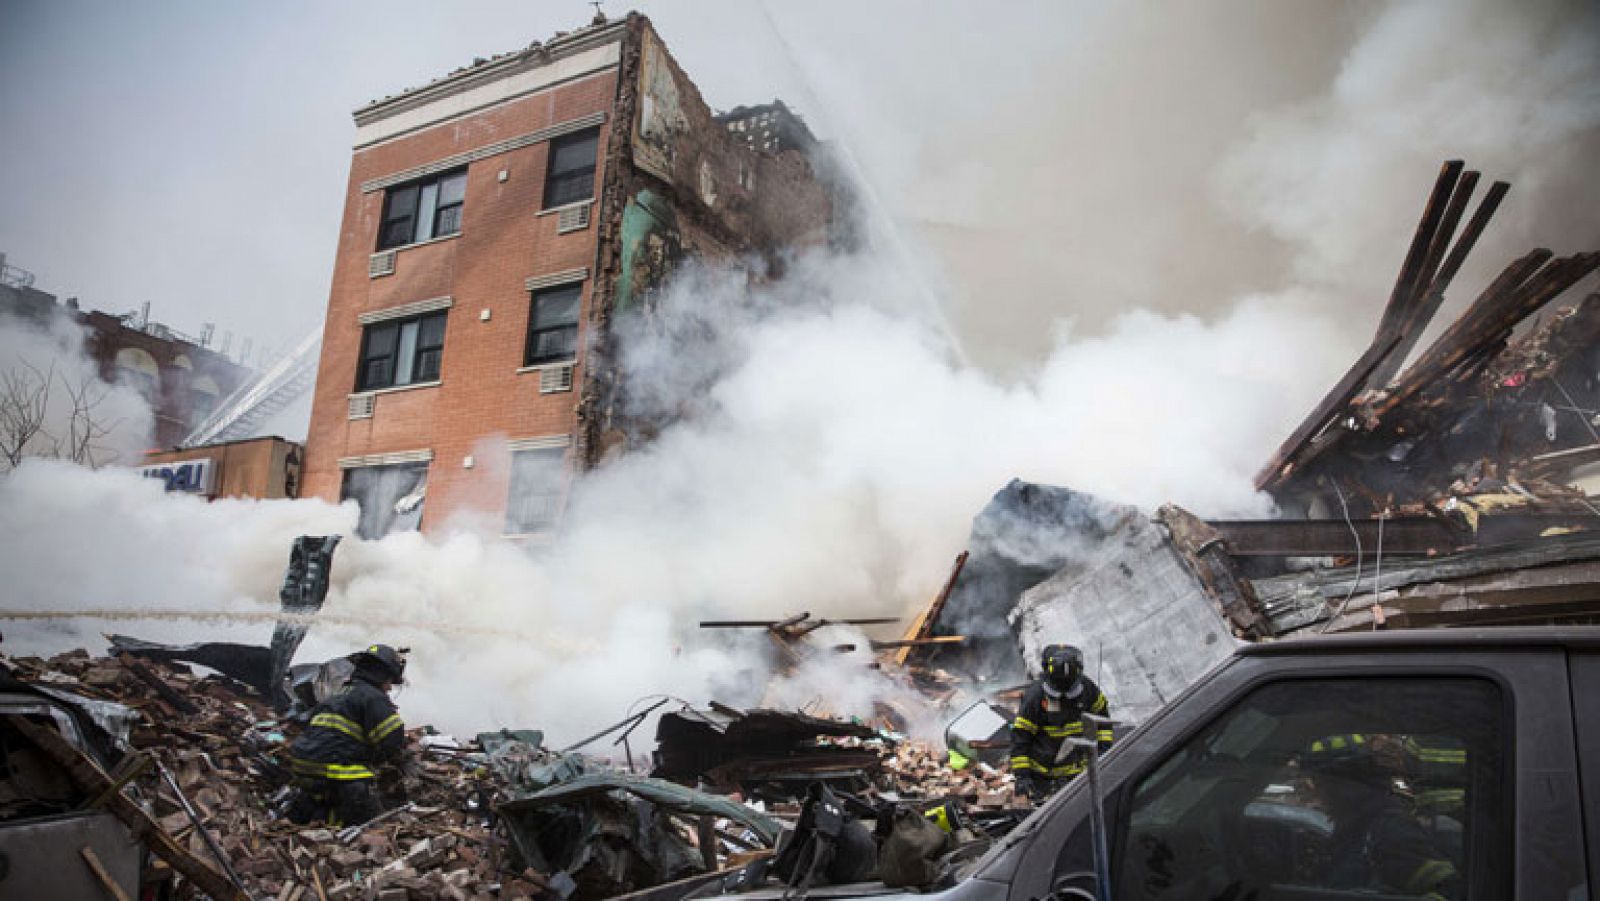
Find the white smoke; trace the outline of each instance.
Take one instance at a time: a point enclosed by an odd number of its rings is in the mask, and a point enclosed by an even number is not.
[[[148,403],[133,386],[102,381],[97,364],[84,352],[85,331],[63,315],[53,315],[43,323],[0,313],[0,445],[8,451],[20,450],[22,456],[73,459],[91,466],[134,462],[150,442],[154,420]],[[10,459],[0,455],[0,472],[10,467]]]
[[[1118,9],[1077,17],[1069,44],[1036,73],[1007,60],[1006,40],[960,44],[986,66],[922,66],[929,81],[861,78],[865,99],[840,105],[841,138],[854,142],[871,177],[893,162],[907,169],[883,190],[892,221],[943,219],[930,240],[956,278],[956,322],[975,344],[1039,351],[1006,355],[1004,376],[965,363],[924,311],[923,277],[907,277],[897,253],[797,258],[782,282],[752,289],[741,275],[690,269],[666,293],[649,343],[632,345],[635,414],[694,414],[575,486],[561,534],[551,545],[521,548],[496,539],[499,524],[466,517],[437,533],[345,542],[336,555],[333,589],[302,660],[381,640],[413,647],[412,683],[399,698],[408,719],[463,732],[503,726],[546,728],[560,744],[620,719],[638,698],[657,693],[746,704],[760,697],[773,661],[747,643],[694,627],[699,618],[775,619],[805,610],[833,618],[901,614],[927,601],[943,580],[977,510],[1012,477],[1061,484],[1145,508],[1173,500],[1204,516],[1266,516],[1271,504],[1252,489],[1252,474],[1349,361],[1372,327],[1440,159],[1463,154],[1493,177],[1521,178],[1506,208],[1517,228],[1496,231],[1479,256],[1567,222],[1547,239],[1560,250],[1594,244],[1599,203],[1572,160],[1595,137],[1593,15],[1551,5],[1532,10],[1405,4],[1308,15],[1316,8],[1273,4],[1250,24],[1190,9]],[[106,613],[154,608],[182,615],[127,631],[172,641],[265,628],[292,536],[351,531],[355,512],[316,501],[202,503],[165,495],[130,475],[32,463],[0,482],[0,555],[17,577],[0,582],[0,608],[47,613],[97,613],[56,623],[72,634],[8,631],[7,647],[64,647],[107,623]],[[817,658],[770,695],[801,706],[823,696],[834,713],[866,716],[890,689],[866,671]],[[1033,19],[991,26],[1040,54],[1056,32]],[[922,100],[880,122],[861,112],[874,93],[899,89]],[[876,138],[930,105],[951,114],[890,141]],[[1152,115],[1168,113],[1194,138],[1149,129]],[[1200,104],[1183,90],[1196,72],[1218,93]],[[714,321],[719,339],[698,348],[679,339]],[[1140,68],[1165,48],[1181,51],[1152,74]],[[210,619],[249,616],[225,630]],[[870,29],[877,44],[900,33]]]
[[[1248,480],[1264,437],[1275,433],[1280,373],[1317,350],[1276,342],[1306,320],[1247,303],[1215,328],[1192,318],[1131,313],[1107,337],[1063,342],[1048,364],[1023,384],[1007,385],[956,363],[926,328],[893,314],[893,280],[871,261],[815,256],[795,261],[785,282],[754,294],[740,274],[696,273],[661,300],[663,319],[707,307],[725,311],[721,367],[693,419],[666,430],[655,443],[604,468],[575,489],[564,530],[552,546],[525,550],[491,537],[499,530],[466,517],[441,535],[398,534],[377,542],[347,541],[337,551],[331,595],[301,659],[343,653],[375,639],[413,647],[412,685],[402,697],[409,717],[464,732],[504,726],[539,726],[564,741],[622,717],[629,704],[648,693],[749,704],[760,699],[770,663],[762,652],[695,628],[698,618],[776,619],[804,610],[834,618],[898,614],[931,595],[963,541],[970,516],[1011,476],[1066,483],[1146,506],[1175,497],[1205,512],[1265,513]],[[27,573],[0,588],[0,609],[41,611],[159,610],[187,618],[111,626],[160,640],[265,637],[290,539],[296,534],[350,533],[355,510],[314,501],[196,501],[121,472],[88,473],[60,465],[30,464],[0,484],[0,545]],[[835,714],[869,716],[891,686],[860,667],[860,655],[806,666],[780,700],[824,695]],[[630,378],[646,379],[672,355],[643,354]],[[11,640],[61,647],[66,636],[12,631]],[[73,619],[75,643],[105,620]]]

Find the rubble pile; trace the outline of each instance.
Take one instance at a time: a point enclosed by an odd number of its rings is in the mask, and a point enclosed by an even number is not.
[[[279,719],[267,704],[229,679],[214,675],[199,677],[181,665],[120,658],[95,658],[80,649],[50,658],[0,658],[17,680],[127,706],[142,715],[127,737],[133,751],[151,753],[173,782],[154,771],[138,781],[160,827],[198,858],[213,862],[218,858],[184,808],[185,799],[250,896],[296,901],[306,899],[451,899],[457,901],[503,897],[563,897],[547,876],[529,868],[503,872],[505,839],[491,831],[481,754],[425,754],[417,761],[409,802],[358,829],[301,828],[275,817],[268,806],[288,782],[287,749],[297,727]],[[425,744],[424,730],[412,730],[411,742]]]
[[[951,769],[944,753],[927,742],[904,741],[885,751],[883,769],[888,779],[888,788],[901,796],[933,799],[954,798],[979,809],[1001,809],[1027,807],[1026,797],[1016,793],[1012,774],[978,760],[960,770]]]

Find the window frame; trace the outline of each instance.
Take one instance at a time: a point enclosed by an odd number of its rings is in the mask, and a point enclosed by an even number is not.
[[[1509,888],[1515,877],[1519,844],[1515,830],[1507,829],[1507,822],[1516,819],[1520,802],[1517,775],[1517,691],[1502,673],[1486,667],[1432,664],[1414,665],[1399,663],[1352,669],[1347,667],[1313,664],[1295,672],[1271,671],[1255,674],[1227,688],[1224,696],[1204,707],[1210,714],[1194,718],[1151,753],[1142,756],[1134,768],[1105,788],[1107,843],[1113,892],[1124,888],[1121,879],[1139,787],[1199,737],[1236,712],[1254,693],[1277,686],[1310,682],[1395,680],[1478,680],[1493,687],[1498,694],[1497,729],[1500,821],[1478,828],[1466,856],[1481,843],[1497,843],[1505,853],[1498,872],[1475,871],[1468,890],[1478,890],[1467,897],[1497,897],[1495,890],[1485,895],[1481,890],[1492,876],[1500,881],[1489,889]],[[1053,868],[1071,841],[1071,829],[1064,828],[1050,862]],[[1196,685],[1183,694],[1187,695],[1202,687]],[[1087,797],[1087,790],[1075,793]],[[1067,808],[1058,808],[1058,817]]]
[[[358,355],[355,392],[359,393],[435,384],[441,381],[443,348],[446,340],[448,321],[446,308],[409,316],[382,320],[364,325]],[[393,329],[393,349],[382,356],[391,359],[386,383],[376,384],[369,380],[369,364],[374,358],[371,353],[373,339],[382,331]],[[405,328],[409,325],[415,325],[408,380],[399,382],[401,352],[405,345]],[[439,320],[437,344],[423,344],[427,322]],[[419,377],[425,368],[423,362],[429,353],[435,354],[431,377]]]
[[[582,203],[593,202],[595,195],[594,181],[598,171],[600,126],[595,126],[553,138],[548,143],[544,182],[541,193],[542,201],[541,211]],[[591,139],[595,142],[594,153],[587,165],[560,172],[556,168],[559,149]],[[586,175],[587,189],[582,197],[560,198],[557,186],[577,181],[579,175]]]
[[[530,292],[528,322],[526,333],[523,361],[523,368],[552,365],[574,362],[577,356],[579,335],[583,311],[583,281],[574,281],[536,289]],[[576,305],[571,322],[540,327],[539,322],[539,298],[570,292],[575,292]],[[571,350],[558,355],[536,356],[536,350],[539,335],[564,331],[569,329],[572,333]]]
[[[362,540],[373,541],[404,531],[421,531],[424,517],[427,511],[426,492],[434,461],[430,460],[345,467],[341,472],[340,493],[340,503],[352,499],[356,500],[359,512],[354,534]],[[360,497],[352,494],[351,483],[365,476],[374,476],[381,479],[383,470],[396,474],[404,472],[420,472],[420,477],[407,494],[399,495],[391,504],[395,503],[420,489],[423,493],[420,512],[417,516],[414,528],[394,529],[395,521],[401,517],[410,515],[390,511],[369,510]],[[373,533],[367,526],[383,526],[381,533]]]
[[[468,167],[463,166],[390,186],[385,189],[380,214],[376,251],[381,252],[454,236],[460,233],[462,224]],[[461,180],[460,198],[441,205],[438,200],[445,183],[459,177]],[[420,234],[424,196],[429,188],[434,190],[426,236]],[[406,240],[390,240],[391,223],[403,220],[409,222]],[[397,199],[407,191],[411,192],[410,209],[402,216],[397,215],[394,206]],[[453,214],[453,230],[441,232],[441,225]]]
[[[503,533],[507,536],[530,536],[547,534],[554,531],[560,522],[567,483],[570,442],[559,446],[516,449],[511,451],[511,464],[507,487]],[[555,460],[556,472],[551,491],[537,495],[549,499],[550,514],[547,521],[531,524],[525,520],[513,521],[514,508],[513,500],[517,495],[517,457],[523,455],[541,455]]]

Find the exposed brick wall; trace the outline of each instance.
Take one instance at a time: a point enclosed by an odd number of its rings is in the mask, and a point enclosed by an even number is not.
[[[115,361],[119,350],[135,347],[150,354],[157,363],[160,377],[155,396],[150,398],[155,420],[154,448],[173,448],[187,436],[194,424],[195,379],[208,376],[219,388],[218,404],[252,375],[251,371],[210,350],[185,341],[161,337],[124,325],[118,317],[97,311],[70,314],[89,331],[84,350],[98,363],[101,378],[111,383],[121,378]],[[177,364],[179,356],[189,361],[189,369]]]
[[[540,216],[549,144],[543,142],[470,163],[460,234],[398,251],[394,275],[370,279],[367,264],[376,246],[384,192],[361,193],[361,183],[611,108],[616,84],[614,72],[599,73],[356,152],[353,156],[308,438],[304,494],[337,501],[342,486],[339,458],[422,449],[433,450],[423,528],[432,530],[469,506],[499,517],[508,491],[509,460],[484,460],[477,444],[490,435],[512,439],[574,432],[577,391],[540,395],[538,372],[521,373],[530,309],[526,278],[595,265],[596,228],[557,235],[555,215]],[[348,420],[348,395],[354,390],[362,332],[360,314],[447,294],[455,301],[448,314],[439,386],[378,393],[371,419]],[[579,377],[584,364],[584,319],[580,316]],[[476,454],[474,468],[463,467],[464,457]],[[611,125],[608,118],[600,137],[603,148]],[[585,305],[592,292],[585,282]]]
[[[799,247],[821,245],[829,241],[835,205],[830,187],[816,177],[810,158],[793,148],[773,153],[756,151],[716,119],[697,88],[673,58],[644,15],[631,14],[622,55],[613,140],[608,147],[608,177],[597,213],[602,232],[595,301],[590,308],[595,339],[585,377],[576,457],[584,468],[594,468],[613,456],[653,438],[654,425],[624,422],[619,412],[626,386],[621,384],[614,363],[619,352],[611,331],[613,308],[619,292],[621,223],[626,205],[642,190],[668,198],[676,218],[676,235],[685,258],[727,260],[746,255],[766,258],[778,271],[785,253]],[[641,77],[648,46],[661,50],[661,62],[671,74],[685,128],[671,140],[671,166],[664,179],[635,160],[635,134],[641,127]]]

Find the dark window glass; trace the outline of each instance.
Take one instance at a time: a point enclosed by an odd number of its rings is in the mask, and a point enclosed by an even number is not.
[[[547,530],[555,525],[558,518],[564,472],[565,449],[560,448],[514,452],[512,456],[512,476],[507,505],[506,534],[523,534]]]
[[[380,229],[378,250],[382,250],[458,233],[460,228],[466,181],[466,169],[452,172],[389,188],[385,200],[383,222]]]
[[[446,317],[444,310],[408,319],[387,322],[367,327],[363,338],[362,360],[359,367],[356,391],[364,391],[434,381],[439,378]]]
[[[1258,688],[1136,783],[1117,847],[1115,897],[1131,899],[1350,898],[1360,897],[1454,899],[1507,897],[1510,858],[1504,822],[1511,809],[1503,763],[1505,707],[1499,689],[1489,681],[1464,678],[1378,678],[1289,681]]]
[[[551,140],[549,154],[549,164],[545,188],[544,207],[550,208],[592,199],[593,193],[599,130],[593,129]]]
[[[528,342],[524,365],[558,362],[574,359],[576,355],[579,311],[581,302],[581,284],[574,284],[533,293]]]
[[[386,466],[357,467],[345,471],[340,500],[356,499],[361,510],[356,533],[363,539],[374,540],[396,532],[419,529],[426,489],[428,463],[416,463]]]

